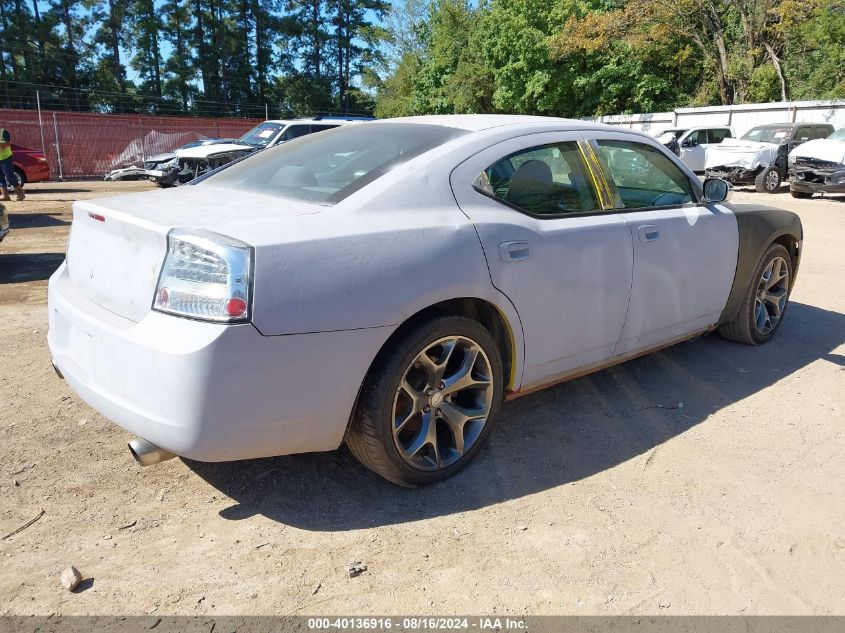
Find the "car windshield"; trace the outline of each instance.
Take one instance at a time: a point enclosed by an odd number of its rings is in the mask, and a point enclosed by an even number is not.
[[[830,136],[826,137],[830,140],[840,141],[845,142],[845,127],[843,127],[834,132]]]
[[[284,123],[264,122],[255,127],[238,139],[239,143],[249,145],[255,147],[265,147],[285,125]]]
[[[757,127],[752,129],[742,136],[742,139],[765,143],[780,144],[787,141],[792,131],[791,127]]]
[[[187,149],[211,144],[217,141],[210,139],[199,139],[187,143],[176,149]]]
[[[466,133],[464,130],[436,125],[400,123],[365,123],[341,127],[317,134],[307,135],[269,149],[251,158],[235,164],[208,178],[206,182],[215,186],[252,191],[320,204],[335,204],[400,164]]]

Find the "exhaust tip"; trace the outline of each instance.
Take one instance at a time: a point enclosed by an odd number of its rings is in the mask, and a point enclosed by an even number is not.
[[[153,444],[142,438],[135,437],[128,443],[128,447],[133,458],[142,466],[148,466],[162,462],[176,457],[176,455],[165,450]]]

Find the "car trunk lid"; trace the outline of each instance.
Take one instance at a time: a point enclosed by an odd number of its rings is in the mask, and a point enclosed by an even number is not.
[[[97,305],[132,321],[139,321],[150,311],[161,265],[166,253],[168,232],[173,228],[201,228],[238,238],[239,228],[280,218],[319,212],[321,207],[292,203],[270,196],[233,191],[205,185],[199,185],[98,200],[76,202],[67,255],[67,264],[71,282],[80,292]]]

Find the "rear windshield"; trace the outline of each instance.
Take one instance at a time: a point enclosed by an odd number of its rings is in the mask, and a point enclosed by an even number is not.
[[[208,178],[207,182],[217,186],[252,191],[321,204],[337,203],[398,165],[463,134],[464,130],[434,125],[399,123],[361,123],[301,137],[263,151]]]
[[[832,140],[841,141],[845,141],[845,128],[840,128],[840,129],[831,134],[828,139]]]
[[[286,124],[280,123],[264,122],[255,127],[238,139],[238,142],[256,147],[265,147]]]
[[[758,127],[752,129],[745,134],[742,138],[746,140],[776,144],[781,144],[789,139],[793,129],[789,127]]]

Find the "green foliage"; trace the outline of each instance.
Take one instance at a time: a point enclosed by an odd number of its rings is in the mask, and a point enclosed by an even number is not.
[[[845,99],[845,0],[826,0],[821,2],[811,17],[797,26],[796,37],[790,40],[787,49],[789,56],[793,60],[787,70],[788,81],[793,87],[793,97],[805,99]]]
[[[372,113],[375,72],[383,63],[381,42],[388,36],[380,22],[389,6],[384,0],[0,0],[0,107],[35,107],[37,90],[44,108],[115,112],[247,116],[263,116],[266,106],[272,116],[349,112]]]
[[[543,115],[586,116],[616,113],[661,111],[683,106],[780,100],[783,91],[790,98],[841,98],[845,93],[845,0],[524,0],[490,0],[474,6],[459,0],[433,0],[426,19],[417,19],[416,32],[423,34],[412,54],[403,55],[379,86],[375,108],[378,115],[467,112],[506,112]]]

